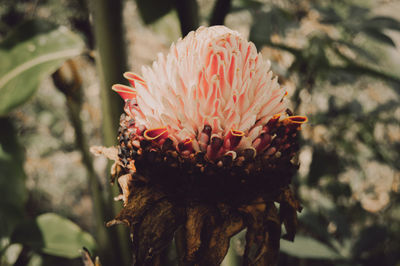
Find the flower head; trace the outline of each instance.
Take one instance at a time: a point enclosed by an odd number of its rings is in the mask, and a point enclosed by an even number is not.
[[[129,72],[124,75],[130,82],[133,88],[117,84],[113,87],[126,101],[126,113],[135,120],[134,125],[137,135],[162,145],[166,138],[171,139],[177,151],[183,155],[199,152],[206,152],[208,160],[213,161],[228,153],[235,155],[239,150],[250,149],[259,152],[263,151],[268,145],[269,140],[261,136],[267,130],[265,126],[275,115],[275,119],[288,108],[284,99],[285,91],[278,83],[277,79],[270,70],[270,63],[262,58],[253,43],[247,41],[237,32],[222,26],[201,27],[196,31],[190,33],[183,39],[172,45],[167,56],[160,54],[151,67],[142,67],[142,77]]]
[[[241,37],[239,33],[222,26],[202,27],[171,46],[168,56],[160,55],[151,67],[142,67],[142,77],[133,73],[124,73],[132,86],[116,85],[112,87],[125,101],[125,113],[121,115],[117,149],[100,147],[91,149],[97,154],[103,154],[116,161],[112,168],[112,180],[117,180],[122,192],[117,198],[124,200],[124,207],[114,220],[110,221],[107,225],[122,223],[130,226],[133,237],[134,254],[139,266],[152,260],[172,238],[177,228],[184,228],[186,250],[183,260],[185,265],[219,265],[228,250],[230,237],[247,227],[245,257],[260,258],[266,251],[272,260],[277,260],[282,223],[286,226],[286,239],[293,240],[296,230],[297,218],[296,213],[302,209],[288,186],[298,165],[293,159],[298,149],[298,131],[307,118],[293,115],[287,107],[285,100],[286,93],[270,70],[270,64],[258,54],[254,45]],[[255,255],[247,250],[259,250]],[[279,212],[275,204],[279,202]]]
[[[306,117],[294,116],[287,106],[285,99],[286,93],[270,70],[270,63],[262,58],[253,43],[247,41],[237,32],[222,26],[202,27],[173,44],[166,56],[160,54],[151,67],[143,67],[141,76],[128,72],[123,75],[129,80],[131,87],[117,84],[112,87],[125,101],[125,114],[121,115],[119,135],[118,158],[113,170],[114,176],[118,181],[123,193],[122,198],[126,205],[131,191],[129,183],[134,180],[149,181],[159,186],[164,190],[171,190],[173,195],[179,194],[183,197],[205,198],[204,196],[218,200],[230,200],[249,201],[258,195],[278,195],[281,189],[289,184],[297,166],[292,160],[298,149],[297,133],[303,123],[307,121]]]

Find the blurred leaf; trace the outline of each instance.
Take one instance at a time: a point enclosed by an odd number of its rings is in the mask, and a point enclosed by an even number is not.
[[[352,193],[350,186],[347,184],[337,182],[336,178],[332,180],[331,179],[327,185],[326,184],[326,189],[329,193],[329,194],[333,196],[335,201],[337,201],[338,197],[343,196],[347,197],[347,198],[351,197]]]
[[[327,151],[322,148],[316,147],[313,152],[312,162],[310,166],[310,170],[307,181],[309,185],[313,185],[317,184],[320,178],[325,175],[329,175],[336,176],[340,173],[342,169],[340,159],[335,150]]]
[[[264,3],[254,0],[241,0],[237,1],[234,1],[230,10],[230,12],[236,12],[241,11],[247,9],[258,10],[262,8],[263,4]]]
[[[136,0],[136,3],[139,10],[139,12],[145,24],[150,24],[154,22],[171,11],[174,7],[175,1],[173,0],[165,0],[161,1],[155,0]]]
[[[396,46],[393,40],[388,36],[382,32],[378,29],[371,27],[367,27],[369,28],[364,28],[363,32],[370,37],[378,41],[391,46],[396,47]]]
[[[342,259],[342,256],[332,249],[323,243],[316,240],[310,237],[299,235],[297,235],[293,243],[285,240],[281,240],[280,245],[281,243],[281,251],[287,254],[298,258],[321,259],[325,259],[329,260],[336,259]]]
[[[312,73],[310,74],[319,73],[324,73],[328,70],[330,66],[328,56],[327,58],[326,52],[327,48],[331,45],[331,39],[326,36],[313,36],[309,41],[309,46],[302,51],[304,57],[299,59],[305,61],[306,65],[306,69],[299,69],[303,73]],[[297,60],[300,58],[296,58]]]
[[[1,197],[0,204],[0,238],[9,236],[17,223],[23,219],[23,215],[24,205],[27,198],[27,193],[25,185],[25,179],[26,177],[23,168],[24,155],[22,148],[17,141],[16,132],[11,122],[8,118],[0,118],[0,193]]]
[[[350,42],[343,40],[336,40],[335,42],[341,45],[343,45],[347,47],[359,55],[370,61],[375,62],[376,62],[377,58],[378,57],[362,47]]]
[[[385,248],[383,244],[388,237],[388,230],[384,226],[374,225],[364,229],[360,232],[359,237],[356,242],[353,246],[353,253],[355,257],[359,257],[363,255],[362,253],[372,253],[371,251],[377,252],[379,249],[382,253]]]
[[[69,259],[63,257],[59,257],[50,255],[47,255],[42,253],[30,251],[29,254],[29,262],[26,266],[84,266],[82,262],[81,258]]]
[[[84,247],[93,252],[96,246],[95,240],[93,238],[89,233],[83,231],[75,223],[54,213],[47,213],[36,217],[35,221],[27,222],[16,228],[11,238],[12,243],[20,243],[28,246],[34,250],[40,251],[46,254],[56,256],[68,258],[76,258],[81,255],[80,250]]]
[[[368,112],[368,117],[372,117],[378,119],[380,119],[376,116],[379,116],[380,113],[391,112],[395,112],[395,111],[400,105],[400,101],[392,99],[384,103],[379,105],[373,110],[369,113]]]
[[[84,44],[80,37],[70,31],[66,28],[57,26],[41,20],[27,21],[16,27],[12,33],[8,35],[0,45],[0,93],[2,96],[0,99],[0,115],[4,115],[30,98],[36,90],[41,80],[53,72],[67,59],[79,55],[82,51]]]
[[[365,24],[370,27],[386,29],[390,29],[400,31],[400,22],[397,20],[393,18],[384,16],[376,16],[366,21]]]
[[[270,39],[273,34],[285,35],[286,30],[297,25],[296,21],[293,15],[286,10],[276,7],[272,7],[270,11],[266,12],[262,11],[260,12],[256,12],[254,18],[254,22],[251,28],[250,33],[250,40],[254,42],[258,48],[261,45],[270,43]]]
[[[313,212],[306,208],[301,213],[299,216],[299,221],[302,227],[306,229],[306,230],[310,230],[313,234],[317,236],[321,239],[330,239],[330,236],[327,230],[328,222],[326,218],[320,213]]]
[[[42,256],[38,254],[33,253],[31,257],[28,264],[26,265],[29,266],[44,266],[44,261],[42,260],[44,260]]]
[[[361,6],[353,4],[351,4],[350,6],[349,4],[349,9],[348,16],[349,18],[358,20],[361,18],[363,18],[370,12],[370,8],[369,7]]]
[[[338,15],[335,9],[331,7],[327,8],[323,8],[318,6],[316,6],[316,8],[319,12],[322,15],[320,20],[319,21],[320,23],[327,24],[336,24],[342,22],[342,17]]]

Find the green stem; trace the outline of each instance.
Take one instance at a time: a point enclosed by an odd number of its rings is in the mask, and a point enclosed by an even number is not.
[[[228,13],[229,13],[231,6],[231,0],[217,0],[215,3],[210,20],[210,26],[215,25],[224,25],[225,18]]]
[[[127,70],[125,41],[123,37],[122,16],[122,0],[111,1],[105,0],[92,0],[92,6],[93,22],[96,45],[96,62],[99,74],[101,85],[102,111],[103,124],[104,144],[108,146],[115,145],[119,123],[119,118],[123,110],[123,102],[118,95],[111,90],[111,86],[117,83],[125,83],[122,74]]]
[[[123,110],[123,102],[116,93],[112,92],[111,86],[116,83],[125,83],[122,75],[127,69],[124,33],[122,22],[122,0],[116,0],[112,1],[106,0],[91,0],[91,10],[93,17],[94,32],[97,50],[96,61],[98,71],[101,84],[102,112],[102,120],[104,143],[107,146],[112,146],[116,144],[119,124],[119,118]],[[113,244],[115,256],[122,261],[115,263],[115,265],[130,265],[131,256],[130,253],[128,231],[124,228],[120,226],[114,229],[109,229],[112,231],[116,230],[116,240]],[[121,205],[113,201],[114,195],[119,194],[115,186],[109,194],[109,203],[114,216],[120,211]]]
[[[176,7],[178,15],[180,22],[182,36],[186,36],[190,31],[196,30],[199,26],[198,6],[196,0],[176,0]]]

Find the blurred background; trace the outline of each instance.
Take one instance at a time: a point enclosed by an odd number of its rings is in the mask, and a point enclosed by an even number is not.
[[[400,1],[376,0],[112,0],[1,0],[0,5],[0,265],[82,265],[79,251],[84,245],[93,256],[99,256],[103,265],[130,265],[128,233],[121,227],[106,229],[103,224],[114,217],[121,206],[112,200],[116,192],[108,184],[109,166],[106,159],[92,156],[88,147],[95,145],[114,146],[123,102],[110,89],[113,83],[125,83],[121,75],[128,70],[140,73],[140,66],[151,64],[159,52],[166,53],[171,43],[201,25],[223,24],[241,33],[255,44],[265,57],[269,58],[281,84],[288,90],[292,108],[296,114],[308,116],[309,122],[302,131],[302,147],[299,155],[300,169],[294,180],[294,188],[305,208],[299,216],[300,226],[294,244],[282,239],[279,265],[400,265],[400,57]],[[244,246],[244,231],[233,238],[224,266],[239,265]],[[163,255],[163,265],[176,265],[176,255],[171,247]]]

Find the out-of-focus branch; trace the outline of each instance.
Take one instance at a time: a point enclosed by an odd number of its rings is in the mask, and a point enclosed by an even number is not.
[[[342,71],[346,72],[355,73],[359,75],[368,75],[376,78],[395,83],[399,85],[400,85],[400,76],[398,76],[375,69],[369,67],[364,65],[361,65],[357,63],[352,59],[347,56],[341,52],[335,47],[332,47],[333,49],[340,58],[346,62],[346,65],[342,66],[331,66],[332,70]]]
[[[93,17],[93,24],[96,44],[96,62],[101,83],[103,130],[105,145],[110,146],[116,144],[116,139],[119,123],[119,117],[123,110],[123,102],[118,95],[111,90],[111,86],[116,83],[121,83],[125,82],[121,74],[127,70],[126,55],[126,51],[123,27],[122,26],[122,0],[111,1],[105,0],[93,0],[91,3],[91,9]]]
[[[327,66],[327,69],[335,71],[342,71],[351,73],[355,73],[359,75],[365,75],[370,76],[394,83],[400,84],[400,77],[392,74],[387,73],[365,66],[358,64],[352,60],[346,57],[342,54],[337,54],[347,63],[344,65],[333,65],[331,64]],[[269,43],[265,44],[271,47],[283,50],[291,53],[297,57],[301,55],[301,50],[284,45],[280,44]]]
[[[199,27],[199,23],[198,6],[196,0],[176,0],[176,7],[180,23],[182,35],[183,37],[187,35],[190,31],[195,30]]]
[[[398,76],[363,65],[359,64],[353,60],[347,57],[343,54],[336,50],[336,54],[344,61],[344,65],[339,65],[327,64],[324,68],[328,71],[337,71],[354,74],[358,76],[368,76],[383,80],[384,81],[391,82],[400,85],[400,76]],[[283,44],[279,44],[268,42],[269,43],[264,43],[265,45],[292,53],[296,58],[296,62],[305,62],[305,68],[307,68],[307,58],[303,56],[302,50],[288,46]],[[295,104],[295,111],[299,107],[300,103],[299,95],[300,89],[308,85],[307,79],[294,93],[293,97]],[[301,71],[301,69],[294,68],[293,71]]]
[[[107,231],[103,224],[106,210],[106,206],[101,191],[101,185],[96,176],[93,166],[93,162],[89,150],[86,138],[83,130],[83,126],[80,117],[82,101],[82,82],[76,66],[72,60],[68,60],[65,64],[52,75],[53,82],[57,89],[61,91],[66,97],[66,103],[69,115],[69,117],[75,132],[75,139],[76,147],[80,150],[82,157],[82,161],[87,171],[88,177],[88,181],[92,199],[95,223],[96,239],[98,243],[100,252],[102,252],[105,257],[110,246],[110,239]]]
[[[223,25],[225,20],[226,15],[229,13],[231,6],[231,0],[217,0],[215,3],[210,20],[210,26],[215,25]]]
[[[400,77],[381,71],[370,68],[366,66],[363,66],[353,62],[351,62],[344,66],[330,66],[331,69],[335,71],[341,71],[351,73],[355,73],[359,75],[364,75],[369,76],[398,84],[399,86],[400,84]]]

